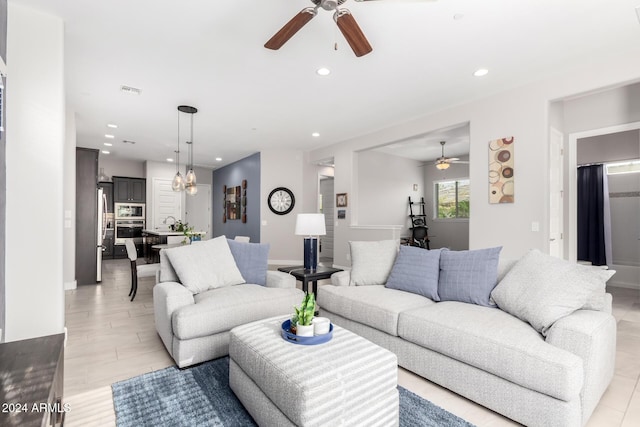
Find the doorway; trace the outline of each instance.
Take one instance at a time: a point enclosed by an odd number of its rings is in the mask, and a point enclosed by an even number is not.
[[[325,214],[326,235],[320,237],[320,242],[319,249],[320,257],[319,262],[326,266],[333,266],[334,228],[334,209],[335,205],[334,200],[334,177],[320,175],[319,186],[319,201],[318,212]]]
[[[614,165],[640,159],[640,121],[624,125],[609,127],[570,135],[569,150],[570,159],[569,164],[570,182],[569,224],[572,230],[577,229],[577,167],[582,164],[604,164],[608,179],[611,226],[611,252],[606,261],[609,268],[618,271],[609,283],[619,286],[636,288],[640,287],[640,208],[640,173],[627,171],[619,173],[620,167]],[[577,234],[571,237],[569,244],[570,260],[577,260]]]

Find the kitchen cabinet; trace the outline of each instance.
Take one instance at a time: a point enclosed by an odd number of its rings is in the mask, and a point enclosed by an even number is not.
[[[146,203],[146,180],[142,178],[113,177],[114,193],[114,202],[125,202]]]

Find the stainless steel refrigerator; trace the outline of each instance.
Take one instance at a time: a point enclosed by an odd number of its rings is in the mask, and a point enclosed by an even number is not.
[[[107,230],[107,199],[102,188],[98,188],[97,191],[97,236],[96,259],[96,282],[102,282],[102,254],[105,249],[104,242]]]

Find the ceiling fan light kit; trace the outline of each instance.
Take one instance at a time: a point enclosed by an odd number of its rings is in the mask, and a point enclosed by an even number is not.
[[[343,35],[357,57],[365,55],[369,53],[373,50],[371,46],[349,10],[338,8],[348,0],[311,0],[316,6],[303,9],[279,30],[264,46],[269,49],[278,50],[317,14],[319,8],[329,11],[335,11],[334,16],[334,20]]]

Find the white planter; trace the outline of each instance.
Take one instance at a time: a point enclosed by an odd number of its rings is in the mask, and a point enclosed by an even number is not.
[[[313,324],[308,326],[304,326],[299,324],[297,325],[296,334],[298,336],[309,337],[313,337],[314,335],[314,328]]]

